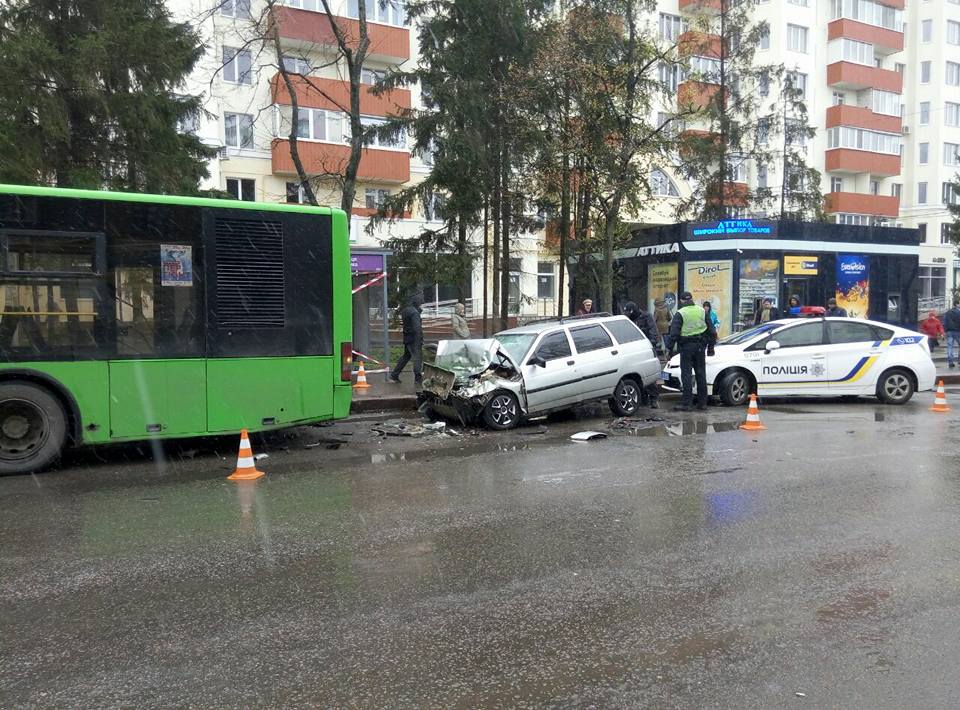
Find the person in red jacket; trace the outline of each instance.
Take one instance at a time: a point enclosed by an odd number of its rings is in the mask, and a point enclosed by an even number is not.
[[[921,331],[928,336],[931,353],[939,344],[939,338],[946,337],[942,323],[938,318],[935,311],[930,310],[927,318],[920,323]]]

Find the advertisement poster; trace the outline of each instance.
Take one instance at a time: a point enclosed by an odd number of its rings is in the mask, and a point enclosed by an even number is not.
[[[777,307],[779,282],[779,259],[741,259],[740,264],[739,295],[739,310],[738,319],[746,328],[754,324],[756,302],[765,298],[770,298]]]
[[[846,309],[848,316],[854,318],[867,318],[869,303],[869,256],[861,255],[840,254],[837,258],[837,275],[836,298],[838,307]]]
[[[193,286],[192,263],[192,247],[188,245],[173,245],[161,244],[161,286],[174,286],[189,287]]]
[[[684,263],[684,289],[690,291],[698,305],[709,300],[720,321],[718,334],[721,338],[731,333],[733,316],[732,291],[732,260],[722,260],[718,261],[693,261]]]
[[[674,263],[648,264],[648,312],[652,313],[659,324],[665,321],[669,323],[676,309],[678,285],[678,265]]]
[[[785,275],[818,275],[818,269],[819,265],[818,256],[784,256],[784,271]]]

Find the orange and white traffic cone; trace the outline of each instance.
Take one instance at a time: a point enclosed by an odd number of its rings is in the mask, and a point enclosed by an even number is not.
[[[369,383],[368,383],[366,378],[364,364],[362,359],[359,364],[359,370],[358,370],[356,383],[353,385],[354,389],[365,389],[370,387]]]
[[[758,405],[757,406],[756,395],[751,394],[748,409],[746,421],[740,425],[739,429],[750,431],[759,431],[768,429],[760,421]]]
[[[254,457],[250,443],[247,430],[243,429],[241,432],[237,466],[236,470],[228,477],[228,480],[243,481],[255,480],[265,475],[264,473],[256,469]]]
[[[937,387],[934,404],[930,409],[930,411],[941,413],[946,413],[950,411],[950,407],[947,403],[945,392],[944,384],[943,380],[940,380]]]

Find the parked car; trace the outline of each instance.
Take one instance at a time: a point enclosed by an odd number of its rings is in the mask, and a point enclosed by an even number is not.
[[[525,417],[537,416],[596,400],[608,400],[612,411],[619,416],[633,415],[640,408],[643,388],[659,379],[660,364],[649,341],[630,320],[622,316],[584,316],[536,323],[499,332],[492,339],[448,340],[439,342],[435,363],[424,365],[422,401],[428,409],[441,416],[458,419],[465,424],[481,419],[492,429],[502,430],[514,427]]]
[[[773,321],[730,336],[716,344],[716,356],[707,358],[706,377],[710,392],[728,405],[744,405],[752,392],[766,397],[783,396],[876,396],[885,403],[902,404],[910,400],[914,392],[933,389],[935,382],[935,367],[931,359],[927,337],[912,330],[872,321],[848,318],[821,317]],[[664,387],[676,390],[681,388],[679,356],[674,356],[663,373]]]

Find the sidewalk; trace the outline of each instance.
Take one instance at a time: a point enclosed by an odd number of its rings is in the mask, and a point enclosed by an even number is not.
[[[945,384],[960,384],[960,367],[950,369],[947,362],[945,351],[943,348],[938,348],[937,352],[933,355],[933,361],[936,367],[937,377],[938,382],[941,378]]]
[[[367,375],[367,380],[370,387],[366,389],[360,389],[354,388],[352,394],[351,413],[370,412],[387,410],[416,411],[416,394],[412,370],[408,368],[401,376],[402,383],[398,384],[387,381],[385,373]]]

